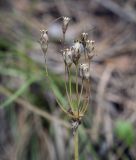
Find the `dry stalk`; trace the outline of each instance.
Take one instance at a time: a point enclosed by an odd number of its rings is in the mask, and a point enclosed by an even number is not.
[[[94,55],[93,53],[94,47],[94,41],[88,39],[88,33],[83,32],[79,38],[79,40],[75,40],[73,44],[73,45],[68,48],[65,48],[65,43],[66,33],[69,25],[70,19],[69,17],[62,17],[62,31],[63,35],[62,40],[62,57],[64,61],[65,71],[65,87],[68,104],[69,105],[67,109],[60,103],[56,96],[55,97],[62,111],[66,113],[71,119],[71,125],[72,131],[74,138],[75,156],[75,160],[78,160],[79,155],[78,150],[78,128],[84,116],[89,104],[89,99],[91,90],[90,87],[90,64],[92,59]],[[48,34],[47,36],[48,31],[46,30],[47,31],[42,31],[40,42],[42,50],[44,54],[44,57],[47,58],[47,56],[45,56],[47,52],[48,46]],[[71,69],[74,68],[75,74],[75,88],[72,88],[72,74]],[[48,71],[46,63],[46,58],[45,61],[46,75],[49,81],[51,83],[51,79],[49,74]],[[79,80],[82,82],[80,91],[79,89]],[[43,32],[44,34],[47,33],[43,37]],[[67,81],[67,76],[68,78],[68,84]]]

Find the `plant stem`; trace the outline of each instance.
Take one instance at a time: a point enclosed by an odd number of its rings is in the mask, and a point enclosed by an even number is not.
[[[80,95],[78,103],[78,110],[79,110],[81,98],[83,90],[83,82],[84,84],[83,80],[82,78],[82,81],[81,88]]]
[[[78,90],[78,65],[76,65],[76,89],[77,101],[77,108],[78,106],[78,101],[79,97]]]
[[[53,93],[56,100],[61,110],[72,118],[73,118],[72,115],[70,115],[67,111],[62,105],[59,101],[59,100],[56,95],[53,89],[53,88],[52,84],[51,86],[52,80],[49,74],[48,73],[48,69],[46,73],[47,73],[47,79],[49,84],[50,84],[52,92]],[[69,103],[71,103],[70,101]],[[65,80],[65,82],[66,82],[66,81]],[[71,107],[71,104],[70,105]]]
[[[65,47],[65,33],[63,33],[63,43],[62,44],[64,50]]]
[[[48,76],[48,70],[46,62],[45,63],[45,68],[46,76]]]
[[[66,78],[66,73],[68,69],[67,68],[65,63],[65,90],[66,90],[66,95],[67,95],[68,101],[71,109],[72,109],[73,112],[73,105],[72,104],[71,96],[69,94],[68,92],[67,82],[66,82],[67,81],[67,78]],[[69,71],[68,71],[69,72]],[[69,73],[68,74],[69,74]],[[68,76],[69,76],[69,75]]]
[[[46,55],[47,54],[43,52],[44,59],[45,67],[46,76],[48,76],[48,71],[46,59],[47,59]]]
[[[73,159],[78,160],[79,158],[78,145],[78,129],[77,129],[74,135],[74,148],[75,152],[74,150],[75,154],[74,156],[75,158]]]
[[[87,60],[85,48],[84,49],[84,50],[85,62],[85,64]]]

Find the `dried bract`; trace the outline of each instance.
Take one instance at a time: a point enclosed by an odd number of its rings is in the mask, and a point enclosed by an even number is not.
[[[65,34],[69,23],[70,19],[69,17],[63,17],[62,29],[63,33],[64,34]]]
[[[89,65],[87,64],[80,64],[79,69],[79,74],[81,77],[81,78],[85,79],[89,79],[90,74],[89,69]]]

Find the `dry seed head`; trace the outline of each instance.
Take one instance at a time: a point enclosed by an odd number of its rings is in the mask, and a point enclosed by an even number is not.
[[[88,57],[90,60],[93,56],[92,52],[94,49],[94,44],[95,42],[91,40],[87,40],[86,43],[86,48]]]
[[[79,63],[78,62],[80,58],[83,48],[83,46],[81,42],[77,40],[77,41],[74,42],[74,44],[71,48],[72,54],[72,58],[73,62],[75,65]]]
[[[85,47],[87,39],[88,39],[88,33],[83,32],[81,35],[81,41],[84,47]]]
[[[85,79],[89,79],[90,74],[89,69],[89,65],[87,64],[80,64],[79,69],[79,73],[81,77],[81,78]]]
[[[88,33],[83,32],[82,34],[81,32],[81,39],[82,41],[86,41],[88,38]]]
[[[65,34],[69,23],[70,19],[69,17],[63,17],[62,29],[63,33],[64,34]]]
[[[64,49],[63,52],[63,58],[65,63],[69,68],[71,66],[73,62],[72,61],[72,54],[71,49]]]
[[[86,48],[88,52],[90,52],[94,50],[94,45],[95,41],[91,40],[87,40],[86,43]]]
[[[75,41],[74,42],[74,46],[73,44],[72,48],[76,54],[81,54],[82,50],[83,50],[83,46],[81,42],[77,40]]]
[[[73,49],[72,52],[72,60],[75,65],[77,65],[79,61],[81,55],[78,53],[76,53]]]
[[[46,30],[40,30],[41,34],[41,36],[40,41],[44,41],[48,43],[48,31]]]
[[[40,42],[42,50],[44,53],[45,55],[47,53],[48,45],[48,31],[46,30],[40,30],[41,33]]]

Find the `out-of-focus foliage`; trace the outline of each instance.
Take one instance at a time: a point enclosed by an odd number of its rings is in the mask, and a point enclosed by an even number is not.
[[[131,123],[126,121],[117,121],[115,125],[116,125],[115,128],[115,132],[117,136],[120,140],[124,142],[125,145],[130,147],[134,144],[135,138],[134,128],[133,127]]]

